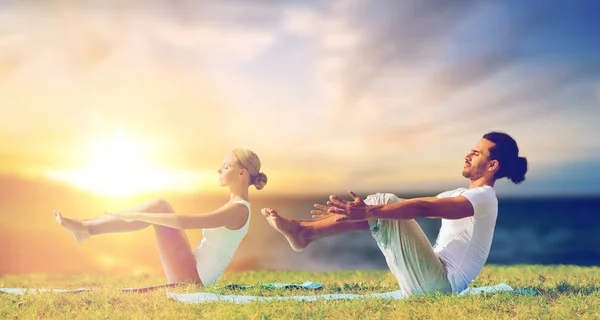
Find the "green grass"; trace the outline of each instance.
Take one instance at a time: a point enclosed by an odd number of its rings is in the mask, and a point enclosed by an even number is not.
[[[507,267],[487,265],[472,286],[476,287],[506,283],[516,289],[535,289],[538,295],[521,295],[509,293],[484,294],[464,297],[436,295],[413,297],[402,300],[371,299],[318,301],[314,302],[286,301],[261,302],[239,305],[224,302],[188,305],[167,298],[164,289],[146,293],[122,293],[117,288],[146,286],[165,282],[164,277],[146,276],[133,277],[86,275],[5,275],[0,278],[0,287],[54,288],[73,289],[84,287],[102,290],[72,294],[48,293],[18,295],[0,294],[0,319],[30,319],[49,318],[72,319],[144,319],[149,318],[172,319],[195,319],[199,318],[220,319],[402,319],[514,319],[600,319],[600,267],[594,267],[521,265]],[[332,293],[354,293],[361,294],[393,291],[398,289],[396,281],[388,271],[293,272],[280,271],[256,271],[240,273],[226,273],[217,285],[232,283],[245,284],[256,284],[270,282],[300,283],[308,280],[323,283],[324,288],[318,291],[253,288],[242,290],[234,290],[219,288],[200,288],[190,285],[174,290],[178,292],[192,292],[205,291],[222,294],[260,295],[265,296],[319,294]]]

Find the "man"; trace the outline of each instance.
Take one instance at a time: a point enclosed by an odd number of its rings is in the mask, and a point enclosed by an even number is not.
[[[262,212],[272,226],[285,236],[294,250],[299,251],[319,238],[356,231],[370,230],[384,256],[391,271],[398,280],[404,296],[438,292],[445,293],[456,293],[465,289],[477,277],[484,265],[489,253],[498,211],[496,194],[493,187],[497,179],[506,178],[517,184],[524,181],[527,168],[527,159],[518,156],[519,151],[515,140],[507,134],[499,132],[490,132],[485,135],[466,156],[462,175],[469,180],[469,188],[460,188],[444,192],[434,197],[400,199],[394,195],[380,193],[368,196],[364,201],[350,191],[354,201],[350,202],[332,195],[326,205],[315,204],[316,210],[311,210],[314,220],[300,221],[282,217],[272,208],[264,208]],[[431,246],[425,234],[414,219],[419,217],[442,218],[442,224],[435,246]]]

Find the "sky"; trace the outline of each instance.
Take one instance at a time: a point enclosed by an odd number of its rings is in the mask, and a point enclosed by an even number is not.
[[[61,183],[99,194],[130,195],[146,192],[219,192],[216,172],[228,151],[241,146],[257,152],[269,181],[264,191],[271,194],[318,194],[345,191],[436,192],[467,185],[461,175],[464,156],[487,131],[499,130],[512,134],[530,165],[526,181],[517,187],[504,180],[496,185],[500,195],[528,195],[600,194],[600,22],[595,14],[600,11],[598,1],[376,1],[355,0],[331,1],[0,1],[0,176]]]
[[[79,245],[52,219],[53,208],[70,217],[88,218],[137,204],[151,195],[165,198],[181,213],[196,213],[214,209],[226,200],[228,191],[218,188],[217,170],[228,152],[242,146],[258,153],[269,180],[263,191],[251,191],[254,212],[267,205],[305,219],[314,199],[351,190],[361,195],[373,192],[428,195],[468,185],[461,174],[465,155],[486,132],[497,130],[512,134],[529,165],[526,181],[516,187],[504,179],[494,185],[500,197],[525,196],[600,195],[600,26],[598,1],[435,0],[253,1],[74,1],[0,0],[0,244],[0,273],[39,272],[65,273],[161,271],[151,227],[138,233],[96,237]],[[314,260],[292,254],[286,242],[259,216],[252,215],[252,228],[232,264],[239,270],[287,262],[301,266]],[[266,261],[259,253],[282,252],[284,259]],[[199,230],[188,231],[190,243],[195,246],[201,237]]]

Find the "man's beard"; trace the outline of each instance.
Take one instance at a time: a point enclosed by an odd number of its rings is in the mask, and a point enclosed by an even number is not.
[[[469,166],[471,167],[465,168],[463,169],[462,173],[463,177],[473,180],[477,179],[479,175],[475,167]]]
[[[470,178],[471,177],[471,173],[466,169],[463,169],[462,174],[462,176],[466,178]]]
[[[464,177],[471,180],[476,180],[482,177],[483,176],[482,172],[481,172],[474,167],[469,167],[471,168],[467,168],[463,169],[462,173],[463,177]]]

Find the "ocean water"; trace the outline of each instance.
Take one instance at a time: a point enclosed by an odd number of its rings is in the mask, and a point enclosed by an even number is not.
[[[583,197],[581,198],[541,198],[519,199],[499,199],[499,214],[491,252],[488,261],[492,263],[505,264],[525,263],[532,264],[564,264],[587,265],[600,265],[600,197]]]
[[[59,209],[68,217],[89,218],[129,207],[147,199],[137,198],[107,199],[53,185],[12,182],[1,184],[0,203],[0,273],[109,273],[162,272],[152,228],[125,234],[109,234],[95,237],[83,243],[76,243],[69,234],[56,224],[52,216],[52,209]],[[549,198],[500,198],[498,219],[488,263],[508,265],[513,264],[553,264],[600,265],[600,196],[594,197]],[[369,232],[347,234],[320,239],[312,243],[302,252],[293,251],[284,237],[268,225],[259,209],[266,207],[276,208],[283,216],[309,220],[313,204],[326,202],[328,195],[309,197],[261,197],[262,194],[253,193],[250,229],[231,262],[229,270],[234,271],[265,269],[306,270],[319,271],[353,269],[387,269],[385,261]],[[190,195],[165,197],[179,213],[202,213],[217,208],[227,200],[227,193],[214,196]],[[440,226],[440,219],[418,219],[419,224],[433,244]],[[203,236],[201,230],[186,230],[191,246],[196,246]],[[411,198],[407,195],[398,194],[402,198]]]

